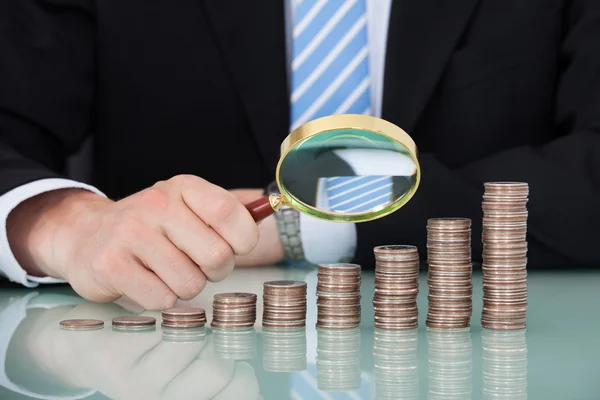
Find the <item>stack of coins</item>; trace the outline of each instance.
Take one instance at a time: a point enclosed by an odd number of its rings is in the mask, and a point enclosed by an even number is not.
[[[527,183],[509,182],[485,183],[485,191],[483,197],[483,231],[482,235],[483,247],[482,263],[483,281],[483,309],[481,322],[483,327],[490,329],[507,330],[525,329],[526,324],[527,300],[527,273],[526,269],[527,261],[527,244],[526,240],[528,211],[526,206],[528,201],[529,188]]]
[[[256,353],[256,334],[254,326],[233,329],[227,328],[212,328],[214,350],[214,354],[221,359],[226,359],[238,361],[255,359]]]
[[[233,293],[225,293],[215,294],[213,301],[213,318],[211,326],[218,328],[234,328],[253,327],[256,320],[256,308],[257,298],[256,294],[250,293],[243,293],[235,292]]]
[[[360,292],[361,278],[361,265],[345,263],[337,263],[335,264],[324,264],[318,265],[317,284],[317,319],[316,326],[323,328],[336,328],[345,329],[359,327],[361,318]]]
[[[263,347],[263,370],[273,372],[283,372],[304,371],[307,367],[307,348],[306,331],[304,327],[300,328],[280,329],[264,327],[262,331]]]
[[[104,323],[102,320],[90,319],[67,319],[69,320],[64,320],[59,323],[60,328],[64,330],[81,331],[85,331],[102,329],[104,327]]]
[[[112,326],[114,330],[119,331],[137,331],[154,330],[156,323],[156,319],[152,317],[144,316],[125,316],[121,317],[116,317],[112,319]]]
[[[527,375],[528,367],[528,354],[525,330],[503,331],[483,329],[481,334],[482,353],[483,399],[528,399],[527,391],[528,381]]]
[[[374,252],[376,262],[375,267],[374,295],[373,299],[374,313],[374,328],[389,329],[412,329],[418,327],[418,317],[417,298],[418,292],[419,258],[418,249],[414,246],[402,245],[376,246]]]
[[[162,311],[162,321],[161,325],[163,328],[176,329],[190,329],[203,327],[206,322],[205,310],[201,308],[170,308]]]
[[[265,282],[263,286],[263,314],[262,323],[264,327],[279,328],[293,328],[304,327],[306,324],[306,317],[307,305],[306,300],[307,290],[307,286],[306,282],[290,280],[282,280]]]
[[[402,400],[419,399],[418,349],[418,333],[417,329],[401,331],[394,331],[375,328],[374,335],[373,355],[376,399]]]
[[[434,330],[428,329],[426,333],[428,345],[428,359],[429,367],[428,376],[429,384],[428,399],[438,399],[442,400],[453,399],[471,399],[473,390],[472,379],[472,344],[469,330],[454,331],[450,330]]]
[[[472,311],[472,270],[471,247],[471,220],[466,218],[436,218],[428,220],[427,231],[428,282],[429,289],[428,298],[429,304],[426,324],[428,328],[447,329],[460,329],[469,328]]]
[[[319,390],[331,392],[340,392],[356,390],[360,388],[361,379],[360,356],[361,340],[360,329],[356,328],[340,330],[341,329],[327,329],[319,328],[317,331],[317,353],[316,357],[317,379],[317,385]]]

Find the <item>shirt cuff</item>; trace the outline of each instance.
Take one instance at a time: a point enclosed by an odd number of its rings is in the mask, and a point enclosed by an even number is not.
[[[356,224],[325,221],[300,212],[300,234],[304,252],[305,259],[311,264],[345,262],[350,262],[354,256],[356,249],[357,241]]]
[[[93,192],[101,196],[106,197],[102,192],[92,186],[79,182],[66,179],[54,178],[50,178],[31,182],[16,188],[0,196],[0,274],[5,276],[10,280],[28,287],[35,287],[42,283],[64,283],[65,281],[49,277],[36,277],[28,275],[18,262],[13,253],[8,241],[6,224],[8,216],[12,210],[24,201],[39,194],[59,189],[76,188],[85,189]]]

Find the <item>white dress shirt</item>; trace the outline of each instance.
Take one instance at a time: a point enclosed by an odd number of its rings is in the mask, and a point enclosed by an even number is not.
[[[29,287],[35,287],[41,283],[55,283],[63,281],[51,278],[39,278],[28,275],[16,260],[7,240],[6,221],[9,213],[22,202],[36,195],[54,190],[68,188],[80,188],[92,191],[100,195],[105,196],[101,191],[94,187],[68,179],[42,179],[15,188],[0,197],[0,273],[13,281]],[[331,262],[335,262],[353,257],[356,246],[356,227],[352,224],[323,221],[301,213],[300,218],[300,233],[306,259],[313,264]],[[367,10],[367,28],[369,59],[371,104],[374,116],[380,117],[383,90],[384,68],[389,16],[392,0],[366,0]],[[285,0],[286,16],[286,32],[288,56],[289,61],[291,52],[291,12],[293,8],[289,0]]]

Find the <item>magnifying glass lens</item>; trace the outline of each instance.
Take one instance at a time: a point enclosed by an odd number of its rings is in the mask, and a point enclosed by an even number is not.
[[[414,191],[418,182],[417,165],[414,157],[409,150],[399,142],[381,134],[353,129],[343,129],[326,132],[312,136],[292,147],[281,161],[278,177],[279,187],[292,206],[302,211],[325,219],[343,221],[358,221],[376,218],[380,214],[387,214],[402,205],[402,200]]]
[[[420,170],[415,143],[409,135],[396,125],[381,119],[364,115],[346,114],[328,116],[311,121],[298,128],[285,139],[281,146],[281,157],[277,169],[276,180],[281,193],[266,196],[246,205],[255,221],[259,221],[276,211],[283,205],[290,206],[301,212],[323,219],[342,222],[361,222],[376,219],[389,214],[400,208],[412,198],[420,183]]]

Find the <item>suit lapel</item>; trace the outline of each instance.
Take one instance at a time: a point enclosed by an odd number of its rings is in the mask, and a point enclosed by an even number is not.
[[[394,0],[391,8],[386,56],[385,77],[382,117],[396,124],[408,132],[412,132],[444,69],[465,28],[474,9],[479,0]]]
[[[239,92],[250,126],[256,137],[259,148],[269,167],[274,174],[279,155],[279,147],[282,141],[289,132],[289,100],[287,79],[284,8],[283,1],[275,1],[198,0],[203,2],[210,16],[233,82]]]

